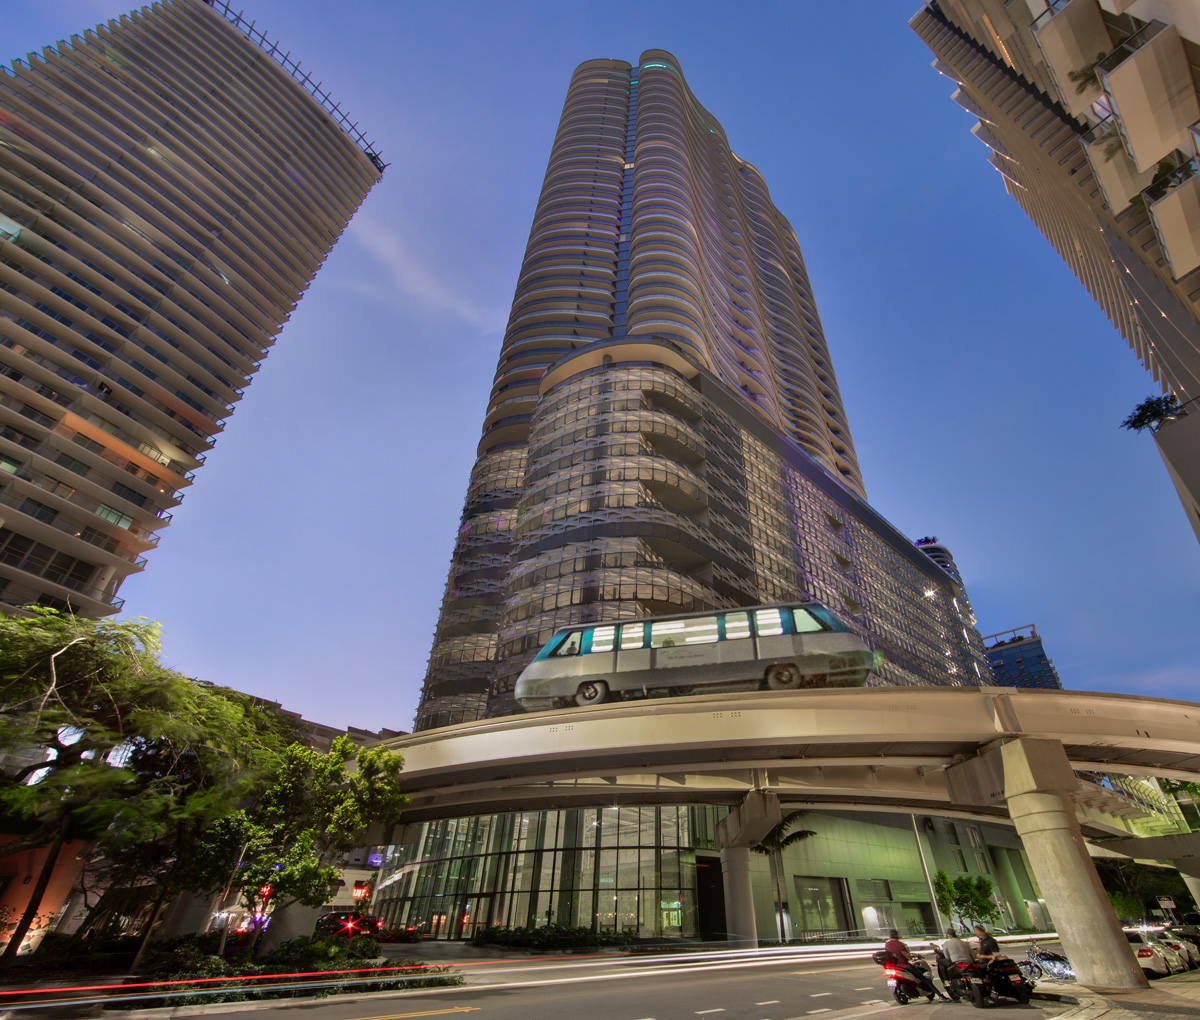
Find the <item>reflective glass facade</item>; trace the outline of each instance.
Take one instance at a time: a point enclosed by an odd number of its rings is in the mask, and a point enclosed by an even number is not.
[[[169,0],[133,12],[0,68],[0,521],[0,608],[38,602],[95,617],[118,611],[121,580],[139,570],[300,296],[383,169],[379,156],[287,56],[221,1]]]
[[[1062,690],[1062,684],[1052,660],[1048,659],[1041,640],[1034,627],[1030,626],[985,638],[987,659],[997,685],[1015,687],[1053,689]]]
[[[518,710],[511,693],[520,670],[558,627],[665,613],[814,598],[825,602],[888,660],[873,683],[990,683],[969,605],[951,577],[868,507],[827,350],[794,232],[772,203],[759,172],[732,153],[719,124],[694,100],[672,55],[648,50],[636,66],[613,60],[587,61],[573,76],[530,235],[465,504],[416,723],[419,730]]]
[[[534,926],[551,923],[654,935],[695,935],[695,830],[711,832],[713,808],[633,807],[538,812],[450,820],[413,827],[413,841],[389,848],[372,906],[389,925],[421,924],[428,934],[441,938],[468,938],[486,926]]]

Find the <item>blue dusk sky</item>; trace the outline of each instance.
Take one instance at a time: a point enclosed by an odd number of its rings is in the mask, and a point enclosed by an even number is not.
[[[1196,696],[1200,550],[1150,437],[1121,430],[1118,423],[1157,387],[1064,264],[1008,195],[926,48],[906,25],[920,0],[872,0],[852,7],[808,0],[781,2],[401,2],[397,0],[244,0],[244,10],[334,94],[391,164],[301,301],[142,572],[124,583],[125,613],[163,622],[166,661],[187,674],[270,698],[312,719],[339,726],[410,729],[506,316],[570,73],[580,61],[601,56],[635,61],[649,47],[674,52],[696,97],[720,120],[735,151],[758,167],[800,238],[871,503],[909,537],[935,535],[954,552],[984,635],[1035,622],[1067,688],[1191,699]],[[2,54],[20,55],[125,11],[122,0],[7,0]]]

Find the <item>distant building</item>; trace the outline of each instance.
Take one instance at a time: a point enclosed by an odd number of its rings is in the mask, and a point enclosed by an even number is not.
[[[1200,6],[1193,0],[1035,0],[1004,4],[991,0],[930,0],[909,23],[936,56],[933,67],[958,85],[951,98],[977,120],[970,130],[987,148],[987,157],[1010,194],[1066,262],[1164,392],[1172,392],[1183,409],[1154,428],[1155,441],[1195,532],[1200,539],[1200,171]]]
[[[997,685],[1027,688],[1064,689],[1052,661],[1046,655],[1035,626],[1031,624],[984,638],[987,658]]]

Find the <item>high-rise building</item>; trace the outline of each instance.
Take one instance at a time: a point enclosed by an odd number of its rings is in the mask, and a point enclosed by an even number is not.
[[[987,659],[997,685],[1014,687],[1051,689],[1062,690],[1062,684],[1052,661],[1047,656],[1035,627],[1033,624],[988,636],[983,639],[987,650]]]
[[[0,68],[0,609],[37,602],[97,617],[120,609],[120,582],[139,569],[293,307],[385,166],[370,144],[323,91],[278,47],[220,0],[163,0]]]
[[[971,131],[984,143],[1006,189],[1062,257],[1165,392],[1173,394],[1183,409],[1158,421],[1153,435],[1191,524],[1200,539],[1200,239],[1200,180],[1197,141],[1200,136],[1200,9],[1193,0],[1027,0],[1018,4],[993,0],[930,0],[910,23],[936,56],[934,67],[957,84],[953,99],[978,120]]]
[[[955,581],[868,506],[828,350],[794,231],[772,203],[762,175],[732,151],[720,124],[694,99],[672,54],[651,49],[634,65],[618,60],[588,60],[572,77],[523,261],[472,474],[415,727],[423,729],[516,710],[511,693],[520,670],[556,629],[565,625],[813,597],[825,602],[886,657],[878,682],[901,684],[989,683],[978,633]]]

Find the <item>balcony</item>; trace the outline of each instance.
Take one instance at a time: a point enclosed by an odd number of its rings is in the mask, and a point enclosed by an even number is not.
[[[1200,119],[1200,104],[1192,78],[1182,38],[1175,26],[1154,20],[1132,35],[1096,65],[1096,71],[1109,97],[1127,146],[1139,172],[1153,170],[1157,163],[1176,149],[1189,147],[1191,140],[1190,125]]]
[[[1106,202],[1114,214],[1118,214],[1128,208],[1134,199],[1153,182],[1154,170],[1139,172],[1135,164],[1126,151],[1116,118],[1108,117],[1082,136],[1081,140],[1093,174],[1101,189]]]
[[[1200,400],[1194,400],[1184,404],[1177,416],[1162,422],[1154,431],[1154,439],[1196,536],[1200,540]]]
[[[1145,191],[1151,219],[1174,278],[1178,280],[1200,266],[1200,161],[1193,158],[1181,163],[1168,173],[1159,176]]]
[[[1081,117],[1104,92],[1098,83],[1089,84],[1083,93],[1078,93],[1076,83],[1069,78],[1071,73],[1093,65],[1098,58],[1110,52],[1112,43],[1097,0],[1070,0],[1065,3],[1052,3],[1034,25],[1034,34],[1043,57],[1054,78],[1064,105],[1073,116]]]

